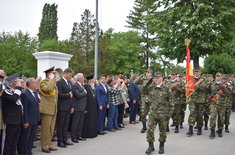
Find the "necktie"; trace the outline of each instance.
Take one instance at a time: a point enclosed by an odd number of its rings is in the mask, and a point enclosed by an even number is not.
[[[68,80],[67,82],[68,86],[71,91],[71,86]]]

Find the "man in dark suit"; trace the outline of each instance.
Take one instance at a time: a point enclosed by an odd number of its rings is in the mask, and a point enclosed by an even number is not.
[[[20,99],[21,94],[23,90],[22,84],[19,78],[19,73],[18,75],[17,73],[7,77],[6,80],[8,86],[6,88],[3,92],[2,97],[2,104],[3,118],[5,125],[6,123],[6,128],[5,132],[6,132],[5,142],[3,154],[6,155],[14,155],[16,154],[16,150],[17,144],[21,130],[22,126],[23,111],[23,107],[21,102]]]
[[[137,112],[138,102],[140,98],[140,93],[138,93],[139,89],[138,91],[138,87],[134,82],[136,78],[136,75],[133,75],[131,78],[129,87],[130,91],[130,96],[129,94],[130,102],[130,124],[135,124],[136,122],[136,118]]]
[[[74,111],[72,121],[72,136],[71,138],[73,142],[78,143],[78,140],[80,140],[82,141],[87,140],[81,137],[83,127],[84,119],[84,114],[86,109],[87,101],[87,92],[84,87],[84,77],[82,73],[77,73],[75,77],[76,82],[73,86],[73,98],[74,96],[73,105]]]
[[[36,78],[30,78],[26,80],[26,84],[27,88],[21,95],[21,101],[23,105],[23,127],[18,144],[18,154],[25,155],[32,155],[32,150],[34,139],[35,133],[39,119],[39,101],[38,96],[36,91],[37,85],[37,81],[34,79]]]
[[[57,132],[58,144],[56,144],[60,147],[66,147],[66,145],[73,145],[73,143],[69,142],[67,139],[67,133],[70,117],[71,113],[73,113],[72,102],[72,96],[73,98],[72,90],[72,86],[70,80],[72,77],[73,71],[70,69],[68,68],[64,70],[62,78],[57,82],[58,94],[58,103],[57,122]]]
[[[106,108],[109,108],[109,103],[108,86],[107,88],[106,83],[107,77],[105,75],[101,75],[100,82],[96,87],[96,96],[98,107],[98,133],[99,135],[103,135],[107,133],[103,131],[104,129],[104,121],[106,110]]]

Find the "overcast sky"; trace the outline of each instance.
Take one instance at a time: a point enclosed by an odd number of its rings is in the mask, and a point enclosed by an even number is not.
[[[96,0],[0,0],[0,32],[13,32],[21,30],[24,32],[27,32],[31,34],[31,36],[37,36],[38,30],[42,16],[42,10],[45,3],[54,3],[58,4],[58,35],[60,40],[67,39],[69,38],[72,30],[73,22],[81,22],[81,16],[85,9],[90,9],[91,13],[95,15]],[[115,32],[123,31],[127,31],[126,24],[126,17],[134,5],[134,0],[99,0],[99,24],[101,29],[106,30],[109,28],[114,28]]]

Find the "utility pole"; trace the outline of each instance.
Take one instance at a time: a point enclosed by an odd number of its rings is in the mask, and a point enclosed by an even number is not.
[[[98,0],[96,0],[96,23],[95,38],[95,57],[94,62],[95,60],[94,65],[94,78],[97,79],[98,79],[97,75],[98,77],[98,36],[99,38],[98,34],[98,30],[99,32],[98,27],[99,27],[98,22]]]

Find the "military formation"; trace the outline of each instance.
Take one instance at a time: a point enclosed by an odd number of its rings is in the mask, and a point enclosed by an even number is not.
[[[146,139],[149,145],[145,153],[149,154],[155,151],[154,144],[155,139],[154,132],[157,125],[159,126],[159,154],[164,154],[164,144],[166,141],[166,132],[169,132],[169,126],[175,127],[175,133],[179,133],[183,127],[183,123],[185,119],[185,111],[188,106],[190,113],[188,117],[188,123],[189,127],[186,136],[190,137],[193,136],[193,128],[197,129],[197,135],[202,135],[202,128],[207,131],[209,127],[211,131],[209,137],[210,139],[214,139],[218,134],[218,137],[222,137],[224,127],[226,133],[230,133],[229,128],[231,111],[234,111],[235,91],[234,87],[235,85],[235,78],[232,76],[223,75],[217,72],[214,78],[212,74],[202,74],[200,68],[194,69],[194,91],[192,95],[186,99],[185,90],[185,75],[172,72],[169,77],[165,77],[160,73],[153,74],[153,70],[148,69],[145,75],[139,76],[135,82],[140,86],[141,96],[140,117],[143,124],[141,131],[143,134],[146,130]],[[169,124],[171,118],[173,123],[170,126]]]

